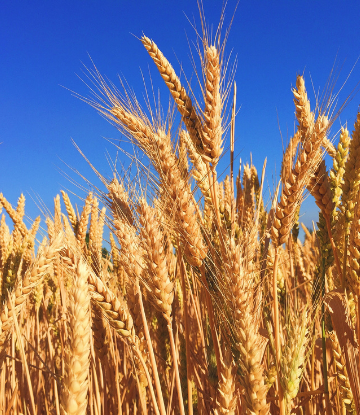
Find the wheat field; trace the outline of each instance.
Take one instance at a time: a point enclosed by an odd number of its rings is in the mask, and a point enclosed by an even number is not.
[[[360,112],[352,129],[344,125],[335,140],[329,131],[336,118],[330,95],[322,104],[310,102],[303,75],[294,78],[293,103],[297,122],[295,131],[284,152],[279,183],[272,191],[270,203],[265,202],[266,160],[261,175],[251,162],[234,166],[236,105],[236,88],[219,32],[212,38],[205,29],[198,50],[201,64],[199,97],[195,95],[184,77],[182,81],[154,41],[144,35],[140,40],[168,89],[172,98],[168,111],[141,106],[133,92],[126,88],[119,90],[95,69],[87,71],[92,90],[91,98],[80,97],[111,122],[139,151],[131,157],[139,172],[136,180],[114,169],[112,179],[100,176],[102,187],[93,187],[78,207],[64,190],[55,197],[52,212],[43,222],[38,217],[29,227],[25,223],[25,197],[21,194],[15,207],[0,193],[0,414],[155,414],[159,415],[186,414],[360,414],[360,359],[358,347],[360,339]],[[317,226],[310,230],[302,224],[298,213],[306,196],[314,197],[319,210]],[[228,159],[226,174],[219,170],[219,160]],[[298,238],[301,227],[306,237]]]

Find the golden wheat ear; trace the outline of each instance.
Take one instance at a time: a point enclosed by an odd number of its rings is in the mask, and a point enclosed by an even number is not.
[[[222,136],[223,132],[222,127],[222,98],[220,90],[220,53],[214,45],[210,47],[206,47],[205,54],[205,60],[206,64],[205,71],[205,91],[204,93],[205,107],[203,115],[204,119],[203,134],[203,140],[204,154],[208,160],[212,162],[213,165],[216,165],[223,151],[222,144]]]
[[[87,268],[83,262],[79,261],[76,267],[75,272],[73,285],[70,292],[68,309],[69,319],[69,336],[64,360],[65,366],[65,374],[63,382],[63,387],[61,395],[61,406],[65,414],[79,415],[86,414],[88,402],[87,396],[88,392],[89,360],[90,354],[90,297],[88,287],[88,273]]]
[[[335,332],[331,332],[329,336],[331,340],[332,351],[336,367],[336,377],[339,383],[340,388],[340,394],[342,401],[345,406],[347,411],[352,414],[356,414],[356,409],[354,399],[351,388],[347,371],[346,364],[346,360],[344,355],[341,350],[339,342]]]
[[[192,141],[196,149],[201,153],[203,153],[203,144],[201,134],[201,122],[192,103],[191,99],[186,92],[175,72],[171,65],[153,41],[145,36],[143,36],[141,40],[144,46],[153,60],[166,84],[167,85],[181,115],[185,125],[190,135]]]

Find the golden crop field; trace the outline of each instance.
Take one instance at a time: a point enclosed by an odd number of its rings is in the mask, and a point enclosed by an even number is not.
[[[335,144],[329,132],[335,118],[330,94],[323,102],[310,102],[303,75],[294,76],[293,103],[298,123],[283,155],[280,180],[267,205],[264,201],[266,162],[261,173],[249,162],[234,170],[236,103],[236,88],[219,31],[211,37],[205,29],[198,49],[202,69],[197,75],[201,88],[197,97],[184,77],[180,78],[154,41],[144,35],[140,40],[172,95],[169,109],[142,107],[129,87],[118,89],[94,68],[88,71],[94,98],[82,98],[108,120],[140,151],[132,156],[139,172],[137,181],[114,170],[112,181],[100,176],[102,187],[94,187],[78,209],[65,191],[55,197],[52,213],[43,221],[37,219],[29,226],[24,223],[25,197],[21,194],[15,207],[0,193],[0,414],[89,414],[93,415],[122,414],[204,414],[360,414],[360,305],[360,111],[351,130],[344,125]],[[299,220],[300,207],[307,193],[314,197],[319,210],[317,228],[309,230]],[[219,173],[219,159],[228,158],[226,176]],[[303,242],[298,236],[302,225],[305,235]],[[225,146],[226,137],[230,137],[230,149]]]

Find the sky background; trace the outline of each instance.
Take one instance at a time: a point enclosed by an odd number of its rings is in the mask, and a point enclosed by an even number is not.
[[[144,92],[143,72],[146,84],[150,86],[150,77],[166,103],[170,95],[148,54],[138,39],[144,34],[153,39],[179,75],[181,65],[188,79],[194,74],[190,53],[196,34],[188,18],[200,29],[199,11],[195,0],[172,1],[80,0],[36,1],[0,0],[0,143],[0,191],[14,205],[22,192],[27,197],[26,214],[33,219],[40,213],[34,201],[38,195],[53,212],[53,198],[64,188],[82,195],[61,172],[79,180],[67,165],[73,167],[95,184],[99,183],[71,141],[72,138],[98,170],[107,178],[113,174],[106,155],[115,158],[116,150],[105,138],[121,139],[121,134],[88,105],[73,96],[69,89],[85,96],[89,95],[89,90],[77,75],[83,78],[83,64],[91,68],[91,58],[101,73],[119,86],[118,75],[124,78],[136,93],[141,103]],[[239,164],[239,156],[245,162],[250,160],[250,153],[259,173],[267,156],[266,200],[278,179],[283,149],[281,134],[286,142],[294,131],[294,107],[291,89],[295,84],[297,74],[304,74],[313,109],[316,103],[311,81],[316,91],[323,90],[336,58],[335,68],[339,76],[335,91],[339,90],[360,55],[360,38],[359,33],[360,1],[345,1],[241,0],[237,8],[226,49],[226,56],[238,61],[236,74],[238,114],[236,121],[236,169]],[[360,100],[358,93],[333,125],[332,136],[337,143],[340,126],[346,122],[352,131]],[[223,2],[204,0],[205,17],[209,26],[217,27]],[[360,64],[357,64],[339,96],[339,106],[345,100],[360,80]],[[302,219],[308,227],[317,218],[317,209],[310,196],[302,206]],[[225,29],[229,24],[237,2],[230,0],[226,7]],[[219,166],[220,173],[229,165],[227,153]],[[81,200],[72,197],[73,202],[81,204]]]

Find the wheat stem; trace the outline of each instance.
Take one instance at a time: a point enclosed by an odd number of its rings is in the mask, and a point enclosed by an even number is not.
[[[15,326],[16,334],[18,341],[18,347],[19,345],[22,360],[22,364],[24,365],[27,382],[29,391],[31,406],[32,411],[33,415],[36,415],[36,409],[31,379],[28,366],[26,357],[23,343],[22,338],[18,324],[17,318],[16,314],[13,319],[14,324]],[[11,297],[11,293],[8,291],[7,293],[12,312],[14,313],[15,307],[14,309],[14,304]]]
[[[172,318],[167,318],[167,327],[170,339],[171,348],[171,352],[174,366],[175,374],[175,378],[176,384],[179,403],[179,405],[180,415],[185,415],[185,412],[181,386],[179,370],[177,359],[178,359],[176,351],[175,343],[173,334],[172,325]]]
[[[277,286],[277,272],[279,255],[278,252],[278,245],[275,248],[275,254],[273,270],[273,279],[272,283],[273,291],[273,299],[274,297],[273,306],[274,321],[275,337],[275,342],[276,360],[278,379],[278,388],[280,411],[280,415],[285,415],[285,405],[282,387],[281,385],[280,370],[281,353],[280,332],[279,307],[278,301]]]
[[[166,415],[166,411],[162,393],[158,371],[154,353],[150,335],[147,321],[146,317],[142,298],[142,294],[140,289],[138,286],[138,296],[141,313],[144,328],[144,332],[146,339],[148,347],[150,358],[151,365],[153,372],[156,392],[158,399],[160,407],[160,411],[161,415]]]
[[[151,378],[149,373],[145,362],[140,351],[135,347],[133,349],[136,354],[142,365],[148,381],[149,387],[150,392],[152,401],[154,406],[155,411],[157,415],[160,415],[159,409],[157,404],[155,394],[153,389],[152,384]]]
[[[193,415],[192,389],[191,373],[190,362],[190,338],[189,327],[188,306],[187,293],[185,281],[185,276],[186,270],[184,262],[180,252],[179,251],[180,258],[181,264],[180,262],[180,267],[181,283],[183,295],[184,308],[185,320],[184,318],[185,330],[186,354],[187,383],[188,395],[188,414]]]

